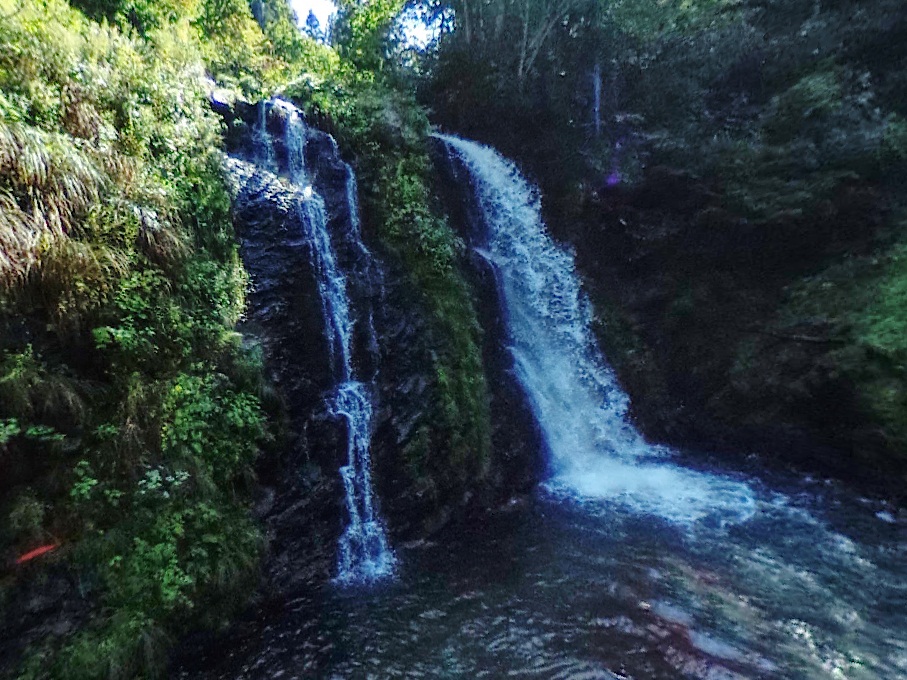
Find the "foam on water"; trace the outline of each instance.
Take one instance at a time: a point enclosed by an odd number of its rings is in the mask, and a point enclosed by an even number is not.
[[[539,194],[521,175],[515,165],[490,148],[452,136],[437,135],[469,171],[479,211],[485,225],[487,241],[480,254],[496,268],[506,316],[515,369],[543,433],[552,472],[547,488],[553,493],[570,495],[577,499],[617,501],[635,511],[657,515],[678,523],[690,523],[715,515],[726,521],[740,521],[751,516],[756,502],[748,485],[723,477],[686,469],[672,462],[672,451],[648,444],[627,419],[628,400],[596,345],[591,329],[592,314],[576,273],[573,254],[554,243],[543,224]]]

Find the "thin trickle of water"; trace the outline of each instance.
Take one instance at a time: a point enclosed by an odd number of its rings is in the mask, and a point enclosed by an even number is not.
[[[265,101],[260,101],[257,106],[258,121],[253,131],[253,143],[255,150],[257,164],[267,170],[273,172],[277,171],[273,145],[270,135],[267,128],[267,116],[269,108],[269,103]]]
[[[600,63],[596,62],[593,70],[592,79],[592,122],[596,137],[601,136],[601,107],[602,85],[602,76]]]
[[[370,255],[361,239],[354,172],[347,166],[346,199],[349,210],[346,233],[333,235],[328,231],[328,216],[325,201],[314,189],[309,179],[305,156],[308,132],[302,114],[290,104],[280,99],[262,106],[279,109],[285,124],[284,133],[289,180],[297,189],[296,210],[311,248],[313,268],[316,274],[336,388],[328,399],[329,412],[347,422],[347,463],[339,470],[343,483],[348,522],[340,540],[337,581],[346,584],[374,581],[394,574],[395,556],[389,546],[384,526],[376,507],[372,489],[370,450],[374,389],[372,384],[361,381],[356,374],[353,357],[353,337],[356,324],[348,290],[348,276],[339,263],[335,242],[351,243],[363,261],[370,262]],[[256,151],[262,164],[274,164],[273,144],[266,126],[267,109],[263,107],[258,128],[255,133]],[[371,347],[377,346],[370,310],[362,324]]]
[[[476,202],[487,232],[484,256],[496,267],[505,311],[515,369],[544,435],[553,475],[546,486],[553,494],[614,501],[675,521],[689,523],[711,516],[721,521],[746,519],[753,513],[753,495],[746,485],[718,476],[695,472],[671,463],[671,451],[647,444],[627,419],[628,400],[598,349],[591,330],[591,310],[576,275],[573,254],[553,243],[542,220],[538,192],[521,176],[516,166],[488,147],[452,136],[438,136],[465,166],[472,177]]]
[[[372,416],[372,407],[369,387],[360,382],[348,381],[340,386],[333,404],[333,412],[346,418],[348,422],[347,447],[349,453],[348,464],[340,468],[345,491],[346,507],[350,522],[341,539],[338,566],[338,580],[342,582],[356,582],[383,577],[393,572],[395,559],[389,545],[383,525],[374,507],[370,478],[370,427]]]

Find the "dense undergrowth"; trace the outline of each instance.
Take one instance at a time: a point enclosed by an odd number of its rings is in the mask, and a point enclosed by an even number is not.
[[[794,2],[783,6],[749,1],[694,29],[649,35],[646,70],[635,68],[622,89],[622,105],[641,114],[620,131],[643,163],[675,166],[711,185],[723,214],[713,211],[714,228],[761,230],[766,236],[748,255],[753,262],[765,257],[762,273],[744,268],[731,287],[759,291],[768,302],[782,286],[781,301],[764,319],[747,319],[745,324],[763,323],[762,336],[741,338],[733,351],[732,381],[746,393],[775,402],[764,411],[779,422],[805,421],[817,440],[838,450],[840,470],[860,467],[870,477],[892,480],[891,472],[904,469],[905,424],[903,395],[906,385],[897,335],[907,316],[903,305],[904,269],[898,265],[907,238],[902,217],[907,159],[904,84],[906,14],[898,2]],[[693,295],[689,304],[700,309],[715,305],[716,294]],[[888,492],[897,495],[899,482],[891,481]],[[667,105],[668,100],[687,102],[683,108]],[[737,405],[749,409],[744,398]]]
[[[857,442],[856,455],[864,454],[867,464],[874,465],[871,454],[879,448],[901,452],[907,450],[907,341],[907,240],[903,232],[905,226],[901,212],[900,223],[893,219],[893,242],[883,243],[867,252],[836,260],[830,265],[790,286],[774,327],[783,332],[808,318],[827,327],[826,335],[831,341],[827,348],[827,359],[836,375],[859,386],[858,407],[867,412],[878,426]]]
[[[0,536],[5,562],[42,545],[56,549],[3,574],[4,623],[11,634],[20,619],[18,595],[60,580],[79,585],[67,590],[76,629],[68,635],[46,637],[29,650],[19,677],[88,678],[151,675],[159,672],[175,635],[196,625],[217,625],[245,599],[256,574],[262,536],[247,512],[253,460],[267,433],[261,403],[263,389],[259,358],[232,329],[243,311],[247,278],[238,257],[222,169],[220,125],[206,103],[204,59],[221,33],[204,34],[207,21],[220,31],[257,32],[259,44],[267,41],[250,15],[222,5],[220,17],[208,16],[215,5],[104,4],[84,8],[102,21],[98,24],[60,0],[33,3],[5,0],[0,6],[0,234]],[[240,49],[212,69],[222,82],[237,83],[236,65],[246,58]],[[259,67],[255,79],[240,84],[253,91],[276,75]]]

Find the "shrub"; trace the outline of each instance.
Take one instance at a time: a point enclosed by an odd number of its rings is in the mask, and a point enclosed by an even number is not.
[[[113,23],[95,24],[60,0],[35,3],[0,0],[0,167],[0,459],[4,472],[0,487],[14,501],[1,513],[0,535],[10,547],[51,534],[62,543],[61,558],[77,575],[93,608],[84,628],[61,640],[49,638],[33,649],[21,676],[62,678],[133,677],[158,675],[173,637],[195,625],[216,625],[246,597],[260,551],[260,536],[246,509],[253,460],[265,433],[255,376],[261,364],[241,349],[233,327],[242,313],[248,279],[239,261],[221,167],[220,126],[206,103],[198,15],[216,3],[85,2],[82,8]],[[246,6],[227,3],[226,10],[258,37],[241,37],[257,51],[263,39]]]

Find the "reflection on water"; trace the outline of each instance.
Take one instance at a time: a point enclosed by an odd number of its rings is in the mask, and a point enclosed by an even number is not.
[[[439,678],[675,678],[907,679],[907,538],[904,525],[877,519],[875,507],[814,490],[791,496],[769,493],[753,483],[760,496],[750,521],[724,527],[706,522],[688,528],[628,512],[618,504],[570,501],[546,494],[449,530],[435,542],[407,549],[399,582],[366,590],[346,591],[325,587],[291,602],[282,611],[265,614],[243,636],[198,663],[206,672],[186,671],[184,677],[235,678],[370,677]]]

